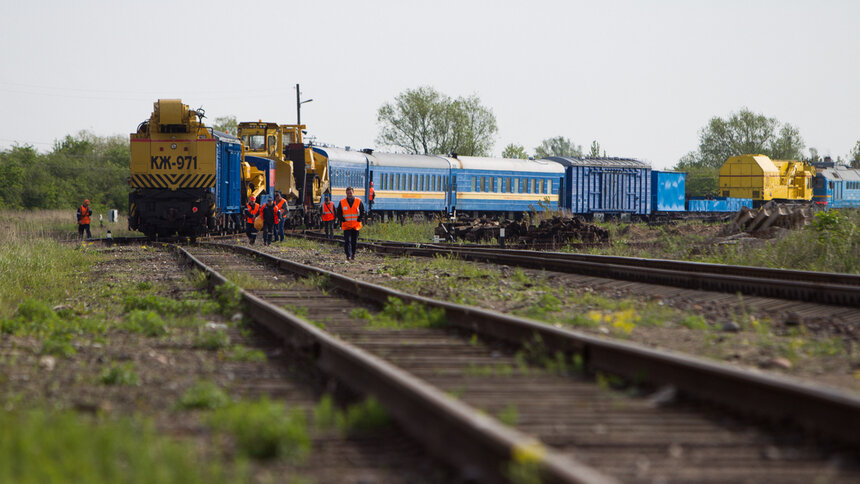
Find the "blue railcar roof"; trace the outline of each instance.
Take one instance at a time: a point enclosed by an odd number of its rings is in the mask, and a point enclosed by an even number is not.
[[[607,157],[558,157],[554,156],[545,158],[559,163],[566,167],[571,166],[592,166],[601,167],[651,169],[651,165],[643,161],[631,158]]]

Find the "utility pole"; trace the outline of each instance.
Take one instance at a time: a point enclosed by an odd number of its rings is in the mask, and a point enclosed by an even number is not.
[[[296,93],[297,121],[297,125],[301,125],[301,105],[310,102],[314,99],[310,99],[302,101],[301,102],[300,84],[296,84]]]

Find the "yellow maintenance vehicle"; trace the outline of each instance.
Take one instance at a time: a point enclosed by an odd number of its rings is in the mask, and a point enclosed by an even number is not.
[[[238,137],[242,140],[245,150],[245,159],[253,165],[255,160],[273,160],[275,167],[274,182],[275,190],[281,193],[288,201],[290,212],[288,223],[292,226],[303,224],[314,227],[318,222],[317,214],[322,196],[329,186],[327,163],[320,155],[315,156],[312,146],[305,144],[303,140],[305,125],[284,125],[260,120],[256,122],[242,122],[238,124]]]
[[[136,132],[130,134],[130,175],[128,182],[132,190],[129,196],[129,229],[140,231],[151,237],[177,234],[194,236],[214,232],[229,232],[242,230],[245,222],[240,212],[250,196],[257,196],[261,204],[274,193],[274,163],[269,159],[255,160],[251,163],[244,159],[242,142],[234,136],[216,131],[203,123],[204,113],[202,109],[192,110],[178,99],[160,99],[155,102],[151,116],[139,125]]]
[[[730,157],[719,170],[719,179],[720,195],[724,197],[743,198],[752,199],[754,204],[759,205],[771,200],[782,201],[809,201],[812,197],[812,181],[815,175],[815,169],[812,165],[796,160],[773,160],[763,154],[745,154]]]

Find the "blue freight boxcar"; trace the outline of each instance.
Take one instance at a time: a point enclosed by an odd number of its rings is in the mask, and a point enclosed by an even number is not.
[[[275,161],[267,158],[245,155],[245,161],[255,168],[265,173],[265,189],[257,197],[256,203],[264,204],[270,199],[274,199],[275,187],[275,176],[276,168]]]
[[[240,213],[242,187],[241,178],[242,148],[240,140],[225,133],[213,132],[213,136],[218,140],[216,155],[216,176],[217,182],[214,187],[216,207],[217,211],[231,218],[233,225],[230,227],[238,226],[238,220],[232,217]]]
[[[685,185],[686,173],[657,171],[652,169],[651,176],[652,188],[651,186],[652,202],[651,207],[654,212],[681,212],[685,211]]]
[[[639,160],[622,158],[589,158],[549,157],[548,159],[565,166],[563,206],[575,214],[585,214],[590,215],[599,214],[618,215],[625,214],[646,215],[650,214],[652,201],[651,192],[650,165]]]
[[[690,212],[736,212],[743,207],[753,208],[753,200],[748,198],[718,197],[708,199],[701,197],[691,197],[687,202],[687,210]]]

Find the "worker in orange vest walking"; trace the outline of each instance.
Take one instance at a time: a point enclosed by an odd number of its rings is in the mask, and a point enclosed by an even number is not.
[[[327,191],[324,196],[324,202],[322,206],[322,211],[321,218],[327,238],[331,239],[333,236],[333,223],[335,219],[335,208],[330,199],[330,195]]]
[[[288,211],[286,199],[282,197],[281,192],[276,192],[274,200],[275,212],[275,241],[279,241],[283,242],[284,238],[284,228]]]
[[[253,245],[257,236],[257,230],[254,225],[255,220],[260,212],[260,205],[256,203],[256,197],[251,196],[245,209],[246,223],[246,233],[249,240],[249,244]]]
[[[336,215],[341,224],[344,234],[344,248],[347,260],[354,260],[357,244],[359,230],[362,228],[362,222],[365,216],[365,211],[364,206],[360,199],[354,197],[354,191],[352,187],[347,187],[346,192],[346,198],[341,200],[337,208]]]
[[[374,185],[372,181],[370,181],[369,186],[368,207],[368,211],[373,210],[373,207],[375,198],[375,194]]]
[[[84,231],[86,231],[87,240],[92,238],[90,227],[92,212],[90,208],[90,201],[86,198],[82,205],[78,208],[77,213],[78,228],[79,238],[83,238]]]

